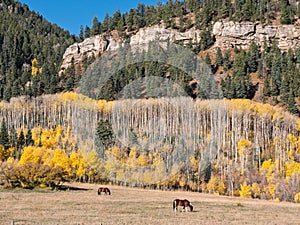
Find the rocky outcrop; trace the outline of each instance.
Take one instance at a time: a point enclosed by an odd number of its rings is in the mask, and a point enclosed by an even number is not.
[[[254,41],[260,45],[262,45],[265,40],[269,43],[273,40],[277,40],[279,48],[283,51],[287,51],[290,47],[293,49],[300,46],[300,25],[264,25],[256,23],[248,22],[219,21],[214,23],[212,32],[216,39],[214,47],[231,48],[237,46],[245,49],[249,47],[251,42]],[[80,63],[85,55],[88,57],[93,54],[96,56],[103,53],[108,50],[116,50],[123,44],[125,40],[119,37],[118,33],[115,31],[109,34],[103,35],[98,35],[84,40],[83,42],[74,44],[67,49],[63,57],[63,61],[60,74],[71,64],[72,57],[74,60],[75,64]],[[193,43],[199,43],[201,31],[194,28],[182,33],[174,29],[165,29],[164,24],[157,25],[140,29],[136,34],[132,35],[129,41],[132,48],[138,47],[143,48],[147,47],[148,43],[155,40],[162,41],[169,41],[173,42],[180,41],[184,43],[192,42]]]
[[[81,62],[84,56],[89,57],[92,55],[96,56],[100,53],[102,53],[108,49],[113,49],[118,48],[118,47],[120,43],[111,36],[108,39],[102,35],[97,35],[95,36],[90,38],[86,38],[83,42],[79,43],[76,43],[67,48],[63,56],[63,62],[61,68],[61,72],[62,72],[67,68],[68,68],[72,61],[72,59],[74,59],[74,63],[77,64]]]
[[[70,46],[65,52],[63,57],[63,61],[60,73],[62,73],[71,63],[73,57],[74,59],[74,63],[77,64],[81,62],[85,54],[88,57],[93,54],[96,56],[108,50],[116,50],[126,41],[118,36],[117,32],[113,32],[108,35],[97,35],[93,37],[85,39],[82,43],[76,43]],[[165,42],[169,40],[170,42],[182,41],[183,43],[187,43],[191,41],[195,43],[200,41],[200,31],[193,28],[182,33],[177,30],[173,29],[165,29],[163,25],[157,25],[149,27],[140,29],[135,35],[131,36],[129,42],[132,48],[134,48],[138,46],[142,48],[147,46],[149,42],[156,40]]]
[[[219,21],[214,24],[213,29],[213,34],[216,38],[215,47],[230,48],[237,46],[244,48],[248,48],[251,42],[254,41],[260,45],[262,45],[265,39],[269,43],[273,40],[278,40],[278,46],[282,51],[286,51],[290,48],[294,48],[299,47],[300,43],[300,27],[295,25],[277,25],[279,26],[271,25],[265,25],[248,22],[241,22],[241,23],[230,21],[225,22]]]

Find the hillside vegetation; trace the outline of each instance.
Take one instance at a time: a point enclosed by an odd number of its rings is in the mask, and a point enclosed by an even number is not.
[[[107,15],[102,24],[94,17],[92,28],[82,28],[79,39],[116,29],[124,38],[134,34],[139,28],[162,22],[168,27],[182,31],[194,27],[201,30],[201,42],[185,46],[198,55],[202,55],[207,67],[218,79],[218,83],[207,83],[205,79],[195,81],[189,74],[171,66],[149,61],[129,65],[116,72],[104,85],[99,78],[89,80],[89,66],[95,59],[110,56],[111,52],[87,58],[79,65],[72,64],[60,77],[58,71],[65,48],[77,39],[73,35],[47,22],[40,15],[29,11],[27,6],[14,1],[1,1],[0,10],[0,99],[8,101],[0,101],[0,184],[7,188],[55,187],[66,181],[99,182],[110,182],[114,184],[162,189],[178,189],[212,193],[223,195],[300,202],[300,123],[297,105],[299,98],[299,72],[300,52],[297,48],[282,53],[275,42],[258,45],[253,42],[248,50],[235,48],[230,51],[216,50],[215,55],[208,49],[215,43],[211,33],[211,23],[221,18],[239,21],[258,21],[262,23],[294,23],[299,17],[299,6],[293,1],[251,1],[203,1],[191,0],[182,2],[169,0],[165,5],[160,3],[155,7],[141,4],[123,15],[117,12],[111,17]],[[161,95],[142,95],[144,86],[133,85],[128,91],[134,93],[134,99],[118,97],[123,87],[142,77],[149,77],[154,75],[179,84],[190,97],[154,98]],[[184,60],[191,59],[188,54],[176,58],[177,63],[190,67]],[[68,91],[81,89],[95,99]],[[255,97],[262,102],[279,103],[282,107],[250,101]],[[143,51],[141,56],[151,58],[151,53]],[[264,88],[258,93],[257,85],[262,84]],[[130,55],[121,55],[125,61],[130,59]],[[118,62],[104,60],[107,65]],[[101,71],[104,75],[108,70],[104,67]],[[217,91],[219,86],[222,90],[222,94]],[[198,88],[200,82],[204,85]]]
[[[170,0],[165,4],[157,4],[156,7],[140,4],[136,9],[132,9],[127,13],[122,14],[118,11],[111,16],[107,15],[102,23],[95,17],[92,23],[92,27],[81,28],[80,40],[99,34],[110,36],[112,31],[117,31],[119,36],[125,40],[135,34],[141,28],[159,24],[163,24],[166,29],[173,29],[183,32],[194,27],[201,30],[199,42],[185,43],[185,47],[202,57],[203,61],[209,65],[223,92],[223,97],[230,99],[253,99],[257,101],[264,102],[283,107],[293,114],[299,115],[299,59],[300,51],[298,47],[283,53],[278,47],[278,43],[274,40],[270,39],[260,43],[253,42],[248,49],[241,49],[233,45],[232,49],[215,48],[212,33],[212,24],[218,20],[249,21],[266,25],[292,24],[297,25],[299,16],[300,8],[297,2],[284,0],[280,1],[233,1],[205,1],[189,0],[183,2]],[[114,76],[116,83],[106,85],[110,92],[95,97],[102,99],[110,100],[115,99],[114,92],[118,92],[121,85],[129,80],[151,75],[154,71],[157,76],[167,77],[176,81],[185,88],[190,96],[204,98],[201,94],[189,90],[190,80],[184,76],[176,68],[155,63],[139,63],[141,64],[128,66]],[[64,73],[69,80],[69,92],[78,86],[78,76],[97,58],[102,56],[94,55],[83,58],[82,65],[73,65]],[[175,44],[183,44],[181,41]]]
[[[35,12],[29,10],[28,6],[20,3],[14,0],[1,0],[0,3],[0,100],[8,100],[12,97],[23,95],[36,96],[47,93],[51,94],[59,92],[64,89],[64,82],[63,78],[58,76],[58,73],[64,52],[68,46],[75,42],[75,37],[70,35],[70,33],[57,26],[46,21],[42,16]]]
[[[219,100],[193,101],[188,98],[154,99],[142,100],[125,100],[113,102],[97,101],[72,93],[66,93],[53,96],[44,96],[33,100],[22,99],[1,105],[1,116],[3,120],[0,134],[1,160],[1,182],[12,187],[21,186],[29,188],[37,185],[56,186],[59,182],[69,180],[111,182],[124,185],[139,186],[147,186],[159,188],[179,188],[190,190],[248,197],[294,201],[298,201],[300,189],[299,136],[300,120],[279,108],[275,108],[267,104],[256,103],[249,100]],[[93,141],[95,136],[95,146]]]

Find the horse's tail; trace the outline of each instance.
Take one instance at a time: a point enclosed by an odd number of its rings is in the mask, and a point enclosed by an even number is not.
[[[98,190],[98,195],[100,195],[101,194],[100,187]]]
[[[191,213],[193,210],[193,206],[194,205],[190,204],[190,209]]]
[[[111,194],[110,189],[107,188],[107,190],[109,194],[110,196]]]

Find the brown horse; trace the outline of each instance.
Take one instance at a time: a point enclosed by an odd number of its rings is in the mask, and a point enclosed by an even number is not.
[[[100,187],[98,190],[98,195],[101,195],[101,192],[104,192],[106,196],[107,194],[111,195],[111,193],[109,189],[110,188],[104,187]]]
[[[178,206],[183,206],[183,211],[184,209],[187,213],[188,209],[187,207],[189,207],[191,212],[193,211],[193,205],[186,199],[183,200],[179,199],[175,199],[173,202],[173,210],[176,212],[178,210]]]

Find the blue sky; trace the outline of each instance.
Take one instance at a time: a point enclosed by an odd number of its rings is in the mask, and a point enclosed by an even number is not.
[[[130,10],[130,8],[135,8],[139,3],[143,3],[146,5],[156,5],[158,0],[115,0],[114,1],[104,0],[19,0],[19,2],[27,4],[29,6],[30,10],[34,10],[40,14],[51,23],[55,23],[61,27],[69,31],[73,34],[78,34],[80,29],[80,25],[87,25],[91,27],[93,17],[96,16],[98,17],[99,21],[102,21],[107,11],[111,16],[116,10],[120,9],[122,13]],[[160,0],[160,2],[166,2],[166,0]]]

